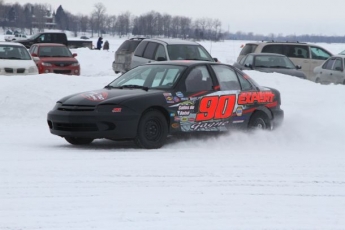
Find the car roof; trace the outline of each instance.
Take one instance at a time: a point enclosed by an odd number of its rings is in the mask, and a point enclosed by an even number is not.
[[[20,43],[12,42],[0,42],[0,45],[8,45],[15,46],[26,47]]]
[[[42,46],[61,46],[65,47],[65,45],[64,44],[56,43],[37,43],[33,45]]]
[[[287,57],[285,55],[274,53],[250,53],[246,55],[259,56],[272,56]]]
[[[151,38],[149,39],[145,39],[146,42],[146,40],[151,41],[149,40],[154,41],[160,41],[166,43],[168,45],[175,45],[179,44],[180,46],[180,44],[191,45],[200,45],[196,42],[186,40],[178,39],[173,39],[157,38]]]
[[[332,56],[329,58],[336,57],[345,58],[345,55],[339,54],[337,54]]]
[[[213,62],[209,61],[205,61],[189,60],[173,60],[171,61],[162,61],[149,63],[149,65],[176,65],[187,66],[191,66],[200,64],[204,63],[211,64],[217,64],[226,65],[228,64]]]

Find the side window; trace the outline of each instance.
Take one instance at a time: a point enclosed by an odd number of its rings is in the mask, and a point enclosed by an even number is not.
[[[271,53],[284,54],[283,45],[273,44],[271,45],[267,45],[262,48],[262,53]]]
[[[166,53],[163,45],[159,44],[156,52],[154,60],[158,60],[158,58],[167,60]]]
[[[246,44],[242,49],[240,53],[240,55],[246,55],[250,53],[253,53],[258,45],[254,44]]]
[[[310,47],[312,58],[312,59],[325,60],[332,56],[332,54],[331,54],[325,50],[319,47],[310,46],[312,47]]]
[[[34,48],[37,46],[33,45],[32,45],[29,50],[30,55],[31,54],[34,53]]]
[[[214,90],[212,89],[213,83],[212,85],[212,80],[206,67],[207,66],[199,66],[197,67],[196,67],[190,72],[185,81],[186,91],[188,92],[192,92],[207,91]]]
[[[149,42],[149,43],[146,48],[144,52],[143,57],[148,59],[153,60],[154,58],[154,54],[156,50],[158,44],[154,42]]]
[[[344,70],[343,69],[342,66],[342,62],[340,58],[336,58],[333,66],[333,70],[340,71]]]
[[[135,54],[133,55],[137,56],[142,57],[144,51],[146,47],[146,45],[149,43],[146,41],[142,41],[138,46],[135,51]]]
[[[247,57],[244,62],[244,65],[252,65],[253,63],[253,59],[254,59],[252,55],[247,55]]]
[[[334,63],[335,59],[333,58],[331,58],[331,59],[327,61],[324,65],[324,69],[332,70],[332,67]]]
[[[253,90],[253,87],[251,83],[241,74],[237,73],[241,87],[243,91],[246,91]]]
[[[212,69],[213,69],[216,75],[218,82],[219,82],[220,90],[241,90],[241,89],[236,72],[236,71],[231,68],[227,66],[217,65],[212,65]]]

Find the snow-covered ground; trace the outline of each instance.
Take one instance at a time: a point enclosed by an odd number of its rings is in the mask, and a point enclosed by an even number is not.
[[[139,149],[131,142],[116,142],[99,139],[89,146],[77,147],[69,144],[61,138],[50,134],[46,120],[47,113],[61,97],[78,92],[101,88],[118,76],[112,71],[114,52],[124,39],[105,37],[110,43],[110,51],[81,49],[73,50],[81,64],[82,76],[68,76],[51,74],[30,76],[0,76],[0,230],[73,229],[85,230],[89,229],[110,230],[118,229],[169,230],[288,229],[332,229],[345,229],[345,121],[345,85],[322,85],[277,73],[269,74],[247,71],[259,84],[279,89],[282,97],[282,108],[285,112],[285,121],[281,128],[270,132],[259,131],[251,134],[234,132],[228,135],[198,139],[179,140],[171,139],[163,148],[156,150]],[[225,41],[216,43],[201,42],[210,52],[222,62],[232,64],[236,59],[244,41]],[[319,44],[335,54],[345,49],[345,44]]]

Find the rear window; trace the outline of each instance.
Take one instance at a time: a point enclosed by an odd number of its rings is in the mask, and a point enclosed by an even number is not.
[[[128,40],[124,42],[123,42],[119,48],[118,47],[117,51],[123,50],[124,51],[134,52],[134,51],[141,41],[142,40]]]
[[[246,44],[242,49],[240,55],[246,55],[250,53],[253,53],[258,45],[256,44]]]

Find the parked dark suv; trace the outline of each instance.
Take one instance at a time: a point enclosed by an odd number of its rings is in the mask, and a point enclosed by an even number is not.
[[[192,60],[211,61],[213,62],[218,61],[217,59],[212,57],[204,47],[200,44],[196,42],[186,40],[176,39],[160,39],[154,38],[150,39],[146,38],[134,38],[125,41],[119,48],[115,54],[115,60],[113,63],[113,68],[116,73],[122,72],[123,73],[134,67],[148,63],[154,61],[184,60]]]

